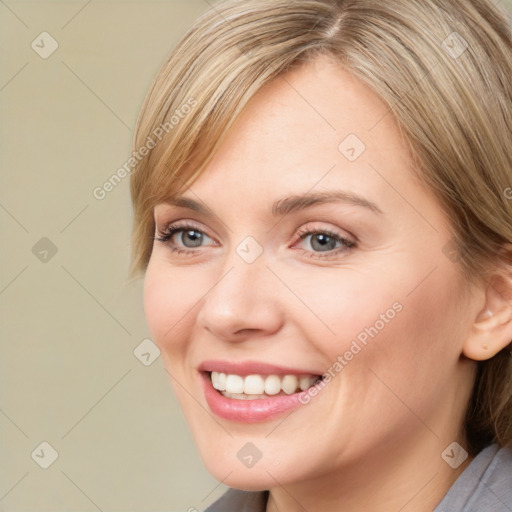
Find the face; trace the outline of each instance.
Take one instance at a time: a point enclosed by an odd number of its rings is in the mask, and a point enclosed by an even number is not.
[[[435,198],[414,179],[413,163],[388,108],[369,89],[325,56],[288,72],[261,90],[251,101],[204,172],[178,200],[155,206],[156,237],[145,280],[144,303],[150,332],[160,351],[175,391],[207,468],[228,486],[259,490],[318,478],[366,463],[375,467],[398,450],[454,441],[469,391],[470,379],[459,355],[470,324],[460,270],[442,251],[451,238],[448,222]]]

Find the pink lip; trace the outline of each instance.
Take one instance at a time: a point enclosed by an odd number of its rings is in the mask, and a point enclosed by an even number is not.
[[[247,400],[231,399],[223,396],[220,392],[213,388],[209,374],[205,371],[201,371],[200,376],[203,382],[203,387],[207,403],[213,413],[222,418],[232,421],[244,423],[250,423],[261,422],[269,420],[301,405],[299,398],[302,393],[307,393],[306,391],[289,395],[281,395],[264,399]],[[252,370],[253,373],[268,373],[263,371],[258,372]],[[240,375],[239,370],[236,373]]]
[[[244,376],[253,374],[272,375],[270,374],[281,375],[320,375],[322,374],[303,369],[295,369],[254,361],[246,361],[234,362],[226,361],[212,360],[203,362],[199,365],[198,369],[203,372],[212,372],[212,371],[239,375]]]

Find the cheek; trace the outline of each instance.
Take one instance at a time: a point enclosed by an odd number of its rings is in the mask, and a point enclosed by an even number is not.
[[[388,305],[389,295],[379,301],[379,292],[375,292],[373,306],[369,295],[370,305],[360,311],[359,321],[365,321],[375,329],[368,329],[369,325],[363,326],[363,333],[373,332],[374,336],[368,336],[366,344],[357,356],[359,364],[347,367],[346,372],[355,388],[370,390],[375,397],[379,396],[381,405],[387,400],[391,406],[398,405],[398,397],[422,417],[431,414],[455,385],[455,381],[458,377],[458,366],[462,342],[468,327],[464,307],[459,296],[460,283],[450,262],[442,263],[424,280],[429,271],[423,273],[403,268],[402,282],[388,283],[392,290],[391,299],[400,303],[402,308],[388,323],[377,324],[376,320]]]
[[[178,350],[183,344],[186,338],[184,329],[192,316],[193,308],[199,297],[197,293],[198,285],[195,281],[194,273],[181,270],[174,270],[167,264],[155,258],[150,261],[147,269],[144,284],[144,310],[147,323],[153,339],[158,346],[166,351]]]
[[[363,345],[376,331],[386,331],[401,313],[403,296],[398,281],[378,270],[373,273],[362,273],[354,269],[345,269],[335,269],[321,276],[315,274],[307,276],[303,274],[290,279],[295,285],[294,291],[310,311],[305,311],[302,304],[300,319],[301,325],[307,329],[310,339],[316,340],[323,346],[331,359],[349,349],[351,341],[358,339]]]
[[[379,369],[393,380],[400,378],[404,380],[423,376],[426,382],[431,374],[439,374],[456,364],[460,354],[460,345],[464,332],[464,309],[459,296],[460,281],[452,262],[437,261],[438,266],[403,264],[391,271],[383,272],[379,269],[363,274],[355,270],[333,273],[332,278],[318,279],[301,278],[295,280],[297,294],[313,313],[302,316],[301,325],[308,336],[327,357],[331,364],[346,353],[347,370],[361,371],[361,367]],[[442,362],[438,354],[443,354]]]

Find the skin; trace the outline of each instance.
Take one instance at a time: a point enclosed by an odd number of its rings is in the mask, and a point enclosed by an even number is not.
[[[503,325],[509,319],[499,299],[485,287],[469,287],[457,266],[442,250],[451,238],[449,222],[435,198],[414,179],[412,159],[389,110],[375,94],[328,57],[318,57],[271,82],[252,99],[202,175],[183,194],[201,202],[211,210],[210,215],[163,203],[155,207],[157,234],[173,221],[189,221],[204,234],[202,245],[196,248],[184,232],[166,243],[155,240],[145,279],[144,300],[147,321],[207,469],[225,485],[248,490],[271,489],[267,511],[333,510],[368,511],[432,511],[471,459],[453,470],[440,455],[453,440],[465,445],[460,429],[474,378],[475,362],[464,355],[465,350],[475,359],[487,357],[478,348],[491,329],[486,308],[501,309]],[[344,353],[359,333],[376,322],[397,301],[403,307],[310,403],[299,407],[288,416],[253,424],[240,424],[213,416],[207,405],[196,368],[203,360],[260,361],[323,373]],[[345,190],[375,202],[383,213],[346,203],[321,204],[277,218],[271,215],[272,202],[297,193]],[[357,243],[347,251],[339,244],[324,252],[311,235],[301,241],[296,232],[305,226],[317,234],[328,229]],[[354,134],[366,144],[365,152],[352,163],[337,148],[348,134]],[[264,252],[252,263],[245,262],[235,250],[246,236],[253,236]],[[244,467],[236,454],[248,441],[257,446],[263,457],[251,468]],[[171,245],[193,252],[181,255],[171,251]]]

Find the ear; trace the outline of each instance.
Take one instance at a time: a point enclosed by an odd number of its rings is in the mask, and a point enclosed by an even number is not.
[[[512,267],[507,261],[487,283],[484,305],[478,312],[470,329],[470,333],[463,346],[463,354],[470,359],[480,361],[489,359],[510,345],[512,341]]]

